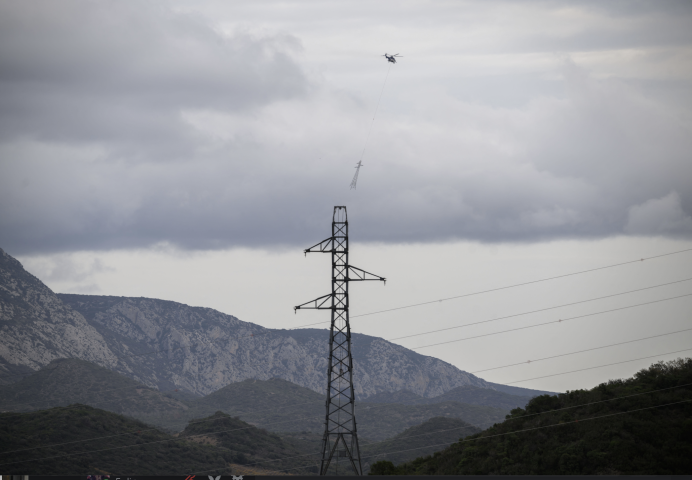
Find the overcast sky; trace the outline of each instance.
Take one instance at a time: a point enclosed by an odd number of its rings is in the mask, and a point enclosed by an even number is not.
[[[0,245],[56,291],[157,297],[211,307],[269,327],[290,327],[319,320],[319,314],[291,317],[291,307],[330,291],[327,258],[303,258],[299,251],[328,236],[333,205],[348,205],[355,265],[388,277],[388,285],[354,286],[353,314],[448,296],[692,247],[692,5],[688,2],[421,1],[417,2],[63,1],[0,2]],[[692,253],[506,293],[475,297],[435,309],[424,307],[353,322],[355,330],[388,338],[442,326],[526,311],[681,279],[692,272]],[[573,351],[670,331],[689,323],[690,301],[685,298],[620,314],[611,323],[583,322],[582,330],[560,334],[539,329],[492,343],[467,342],[419,349],[469,371],[559,351]],[[545,374],[692,347],[689,332],[591,355],[546,363]],[[520,385],[560,390],[589,386],[647,365],[648,361],[530,382]],[[692,292],[684,283],[618,299],[620,306]],[[493,381],[521,380],[523,372],[505,370],[478,375]],[[451,334],[397,341],[418,348]],[[363,164],[356,192],[348,187],[363,151]],[[384,52],[404,55],[395,66],[385,62]],[[535,315],[520,321],[541,322]]]

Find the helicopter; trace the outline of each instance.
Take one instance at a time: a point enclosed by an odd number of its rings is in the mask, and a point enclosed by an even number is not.
[[[399,56],[399,54],[389,55],[386,53],[382,56],[385,56],[389,62],[394,63],[396,63],[396,59],[395,57]]]

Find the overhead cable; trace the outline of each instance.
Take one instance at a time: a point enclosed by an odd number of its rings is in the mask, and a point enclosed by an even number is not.
[[[572,320],[579,319],[612,312],[624,310],[641,306],[653,304],[677,299],[692,296],[692,293],[646,302],[628,306],[611,309],[572,317],[568,317],[555,320],[517,328],[504,330],[496,332],[453,340],[417,347],[406,347],[412,350],[421,349],[445,344],[454,343],[467,340],[496,335],[503,333],[511,332],[543,326],[551,324],[560,323]],[[425,334],[428,332],[424,332],[411,336],[416,336]]]
[[[547,375],[538,377],[510,382],[506,383],[506,385],[509,385],[538,379],[551,377],[566,374],[579,372],[598,368],[602,368],[608,366],[617,365],[650,358],[658,357],[662,355],[669,355],[683,352],[692,350],[692,348],[685,349],[644,357],[642,357],[625,361],[612,363],[609,364],[569,371],[558,374]]]
[[[473,374],[521,365],[523,365],[566,356],[592,351],[633,343],[649,339],[671,335],[692,330],[692,328],[662,334],[650,336],[628,341],[611,344],[603,346],[586,349],[542,358],[532,359],[518,363],[510,364],[502,366],[489,368],[481,370],[476,370],[468,373]]]
[[[650,260],[692,251],[692,248],[648,257],[645,257],[634,260],[599,267],[545,278],[480,291],[449,297],[413,304],[351,316],[353,318],[378,314],[393,311],[411,308],[440,302],[450,300],[462,298],[528,285],[582,274],[602,270]]]
[[[680,280],[652,286],[645,287],[624,292],[617,293],[574,302],[540,309],[486,320],[434,330],[389,339],[389,341],[399,340],[407,338],[467,327],[469,326],[487,323],[515,317],[537,313],[591,302],[604,299],[652,289],[679,283],[690,281],[692,278],[688,278],[686,279]]]

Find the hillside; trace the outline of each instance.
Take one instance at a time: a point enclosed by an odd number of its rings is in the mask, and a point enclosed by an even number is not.
[[[313,474],[317,470],[313,467],[297,468],[315,463],[315,448],[305,449],[301,443],[286,439],[219,412],[209,417],[189,423],[177,438],[136,420],[84,405],[75,404],[71,406],[20,414],[8,413],[0,414],[0,465],[4,472],[28,474],[39,473],[47,475],[108,474],[164,475],[185,472],[208,472],[216,475],[243,474],[276,475],[285,470],[289,473]]]
[[[216,412],[215,414],[202,420],[191,422],[178,437],[207,445],[212,445],[226,449],[232,453],[234,463],[250,467],[273,470],[286,470],[290,472],[303,474],[318,473],[317,467],[300,468],[317,462],[318,449],[308,450],[301,449],[299,443],[284,439],[277,435],[255,427],[237,418],[233,418],[222,412]]]
[[[170,431],[182,431],[189,420],[203,418],[220,411],[262,428],[276,432],[297,432],[308,431],[321,434],[324,420],[324,395],[282,379],[260,380],[247,380],[231,384],[205,397],[181,399],[173,396],[175,392],[163,393],[109,370],[78,359],[54,360],[46,367],[15,384],[0,387],[0,411],[26,411],[82,403],[113,412],[129,416]],[[369,404],[358,402],[357,407],[360,435],[379,441],[436,416],[459,418],[477,426],[486,427],[503,419],[508,410],[456,402],[446,402],[428,405]]]
[[[506,385],[499,384],[491,382],[487,382],[489,387],[498,391],[506,393],[511,395],[522,396],[526,396],[531,398],[542,395],[554,395],[558,392],[530,389],[521,387]]]
[[[455,402],[446,402],[430,405],[403,405],[397,404],[361,405],[357,411],[359,431],[364,437],[375,440],[381,440],[392,437],[406,429],[420,424],[433,417],[443,417],[460,419],[477,427],[486,428],[502,420],[506,411],[490,407],[471,405]]]
[[[506,475],[602,474],[655,475],[689,474],[692,470],[692,359],[658,363],[639,372],[630,379],[609,381],[589,390],[577,390],[554,396],[540,396],[531,400],[525,409],[514,409],[506,421],[456,443],[433,456],[422,457],[392,469],[373,470],[380,473],[427,475],[501,474]]]
[[[361,455],[365,471],[369,471],[371,465],[379,461],[389,461],[395,463],[399,463],[412,460],[422,455],[429,455],[467,436],[480,432],[482,430],[459,419],[444,417],[433,417],[420,424],[410,428],[389,439],[378,442],[361,442]]]
[[[83,360],[75,359],[59,359],[52,362],[40,370],[11,385],[0,386],[0,411],[26,411],[50,408],[78,403],[92,406],[112,412],[130,416],[144,421],[159,418],[164,411],[168,419],[179,422],[186,417],[185,413],[189,408],[185,403],[117,373]]]
[[[205,416],[219,410],[270,431],[281,432],[305,432],[319,433],[323,431],[325,396],[281,379],[264,380],[248,380],[229,385],[203,398],[189,402],[190,408],[188,415]],[[366,438],[374,440],[382,440],[393,436],[412,426],[417,425],[433,417],[442,416],[461,419],[471,424],[484,428],[502,420],[509,410],[454,402],[446,402],[428,405],[372,404],[357,401],[356,407],[359,434]]]
[[[500,391],[466,385],[457,387],[441,395],[429,398],[419,396],[414,393],[407,390],[403,390],[396,392],[384,392],[373,395],[367,398],[364,402],[371,403],[398,403],[408,405],[427,405],[451,401],[453,401],[475,405],[480,405],[489,406],[501,409],[508,410],[519,407],[524,407],[531,398],[524,396],[511,395]]]
[[[232,474],[231,462],[236,459],[231,451],[214,446],[176,439],[143,423],[109,412],[82,405],[74,405],[29,413],[0,413],[0,466],[5,473],[57,475],[76,475],[117,473],[122,474],[153,475],[176,474],[214,469],[217,474]]]

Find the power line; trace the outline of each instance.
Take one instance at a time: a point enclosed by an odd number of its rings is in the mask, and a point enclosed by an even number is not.
[[[351,315],[350,318],[375,315],[377,314],[420,306],[438,303],[444,301],[456,299],[488,293],[500,290],[508,289],[547,281],[591,272],[645,261],[692,251],[692,249],[687,249],[658,255],[605,266],[546,278],[532,281],[515,284],[502,287],[449,297],[413,304],[377,311],[356,315]],[[328,323],[324,321],[301,325],[291,328],[298,329]],[[620,295],[629,292],[624,292],[616,295]],[[674,284],[679,282],[670,282]],[[655,286],[646,288],[655,288]],[[680,282],[689,280],[690,279],[680,281]],[[639,290],[633,290],[632,292]]]
[[[482,321],[470,323],[445,329],[420,332],[416,334],[384,340],[391,341],[434,333],[444,330],[453,329],[505,319],[544,311],[607,298],[670,285],[692,280],[691,278],[661,284],[632,290],[615,294],[555,306],[537,310],[510,315]],[[498,334],[518,330],[555,323],[611,312],[671,300],[692,295],[692,294],[686,294],[684,295],[628,306],[602,311],[580,316],[567,318],[526,327],[505,330],[489,334],[455,340],[443,343],[448,343]],[[419,347],[411,347],[412,350],[419,349],[442,344],[442,343]],[[245,366],[261,365],[266,362],[259,362]],[[327,323],[329,322],[317,322],[319,323],[306,325],[305,326]],[[298,358],[302,357],[300,354],[290,358]]]
[[[419,347],[411,347],[408,349],[413,350],[446,344],[495,335],[503,333],[516,331],[543,326],[551,324],[565,322],[570,320],[579,319],[611,312],[624,310],[641,306],[692,296],[692,293],[682,295],[628,306],[616,308],[573,317],[564,318],[557,320],[511,329],[504,330],[496,332],[469,337],[432,344]],[[420,335],[427,333],[423,331]]]
[[[532,380],[551,377],[559,375],[578,372],[600,368],[607,366],[617,365],[650,358],[658,357],[662,355],[668,355],[687,351],[692,350],[692,348],[688,348],[686,349],[649,356],[625,361],[612,363],[605,365],[601,365],[594,367],[585,368],[583,369],[573,370],[569,372],[564,372],[559,374],[547,375],[539,377],[535,377],[530,379],[526,379],[507,383],[507,385],[511,384],[520,383]]]
[[[353,318],[378,314],[393,311],[421,306],[435,303],[493,292],[553,280],[601,270],[607,269],[664,257],[692,251],[692,248],[657,255],[600,267],[574,272],[516,284],[465,294],[403,306],[351,316]]]
[[[487,320],[450,328],[425,332],[426,333],[431,333],[483,323],[534,313],[579,304],[636,292],[684,282],[692,280],[692,278],[691,278],[655,285],[604,296],[560,305],[523,313]],[[400,309],[410,308],[411,306],[405,306],[393,309],[365,314],[351,316],[351,318],[359,316],[365,316]],[[293,328],[289,330],[299,329],[311,326],[320,325],[330,322],[322,321],[309,324],[301,325]],[[449,299],[440,299],[418,304],[412,306],[417,306],[438,303]],[[408,336],[389,339],[389,341],[408,338]],[[477,294],[469,294],[464,296],[475,295]],[[525,285],[520,283],[518,286]],[[451,297],[453,298],[461,298],[462,297]],[[505,288],[512,288],[510,287],[502,287]]]
[[[652,286],[631,290],[624,292],[602,296],[589,299],[540,309],[486,320],[435,330],[389,339],[389,341],[399,340],[412,337],[435,333],[486,323],[536,313],[547,311],[574,305],[586,303],[627,294],[651,289],[689,281],[692,280],[692,278],[688,278],[686,279],[680,280]]]
[[[680,330],[663,334],[650,336],[628,341],[611,344],[599,347],[596,347],[578,351],[546,357],[534,360],[529,360],[525,362],[516,363],[507,365],[469,372],[469,373],[473,374],[510,367],[512,366],[525,365],[528,363],[534,363],[542,361],[586,352],[632,343],[654,338],[676,334],[692,330],[692,328],[688,329]]]

